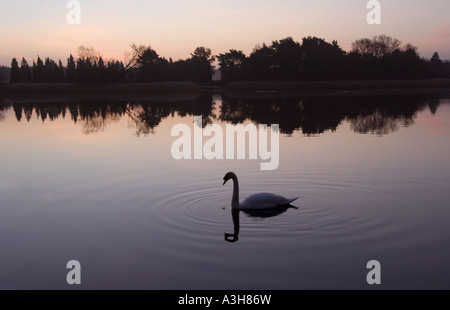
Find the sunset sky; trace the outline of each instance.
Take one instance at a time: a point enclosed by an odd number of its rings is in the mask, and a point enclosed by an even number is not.
[[[306,0],[226,0],[221,1],[209,0],[169,0],[159,1],[129,0],[125,1],[111,0],[81,0],[81,25],[69,25],[66,21],[68,0],[16,0],[0,2],[0,64],[9,66],[13,57],[24,57],[30,62],[38,56],[65,60],[70,53],[76,54],[77,46],[82,45],[93,47],[108,59],[112,58],[123,60],[125,52],[129,51],[131,43],[150,45],[162,56],[176,60],[188,58],[191,52],[198,46],[210,47],[215,55],[233,49],[243,50],[248,56],[256,44],[269,43],[290,36],[299,41],[306,36],[316,36],[329,41],[336,40],[347,52],[354,40],[381,34],[385,34],[417,46],[421,56],[428,58],[437,50],[442,59],[450,59],[450,21],[448,13],[450,6],[449,0],[418,1],[382,0],[382,25],[369,25],[366,20],[367,13],[366,0],[324,0],[320,1]]]

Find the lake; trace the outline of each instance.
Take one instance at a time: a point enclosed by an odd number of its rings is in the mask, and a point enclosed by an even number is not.
[[[66,281],[68,261],[77,260],[81,265],[81,289],[218,290],[389,289],[450,289],[450,92],[438,94],[368,95],[346,93],[306,96],[271,93],[236,94],[205,94],[184,98],[88,98],[27,98],[3,99],[0,104],[0,289],[73,289]],[[202,116],[201,129],[213,124],[224,128],[228,125],[279,124],[279,164],[276,170],[261,170],[261,159],[209,160],[175,160],[171,153],[172,145],[178,139],[170,134],[175,125],[183,124],[195,131],[195,116]],[[239,176],[241,200],[254,193],[267,192],[299,199],[291,204],[296,207],[262,214],[232,212],[231,203],[233,184],[223,185],[223,177],[230,170]],[[371,286],[367,283],[368,263],[371,259],[381,263],[381,286]]]

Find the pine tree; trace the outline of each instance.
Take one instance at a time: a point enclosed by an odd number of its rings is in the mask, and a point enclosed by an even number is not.
[[[100,56],[98,61],[97,68],[97,75],[96,82],[101,83],[105,83],[106,72],[106,68],[103,60],[101,56]]]
[[[58,66],[55,61],[49,58],[45,58],[44,73],[44,82],[49,83],[54,83],[59,82],[60,78],[60,71]]]
[[[21,82],[20,71],[18,63],[16,58],[13,58],[11,64],[10,83],[12,84]]]
[[[32,77],[31,70],[25,58],[23,58],[21,64],[20,70],[20,74],[21,82],[24,83],[31,83],[32,81]]]
[[[75,62],[73,57],[72,54],[71,54],[67,61],[66,77],[66,81],[69,83],[75,83],[77,79],[77,71]]]
[[[58,65],[58,82],[60,83],[64,83],[65,81],[65,71],[61,60],[59,60]]]
[[[37,62],[38,63],[33,63],[33,81],[36,83],[43,83],[44,81],[44,64],[41,58],[38,55]]]
[[[442,62],[441,60],[438,52],[434,52],[433,56],[431,57],[430,62],[433,64],[441,64]]]

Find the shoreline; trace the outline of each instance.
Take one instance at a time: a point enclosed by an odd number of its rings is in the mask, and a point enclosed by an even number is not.
[[[97,84],[80,84],[58,83],[49,83],[35,84],[31,83],[27,84],[20,83],[16,84],[6,84],[0,85],[0,95],[3,94],[103,94],[126,93],[151,93],[196,92],[200,92],[200,85],[189,82],[157,82],[153,83],[119,83]]]
[[[283,82],[273,81],[253,82],[255,81],[243,82],[235,82],[227,84],[222,87],[227,91],[254,91],[258,92],[269,91],[351,91],[378,90],[376,91],[390,90],[397,90],[406,89],[410,90],[423,89],[450,89],[450,79],[422,79],[418,80],[359,80],[337,81],[289,81]]]
[[[158,96],[167,95],[176,97],[187,94],[197,94],[203,92],[255,94],[261,95],[270,94],[294,93],[300,95],[327,95],[369,93],[414,93],[450,91],[450,79],[431,79],[427,80],[406,80],[342,81],[268,81],[258,82],[254,81],[236,82],[227,84],[213,83],[209,85],[201,85],[191,82],[170,82],[136,83],[97,84],[0,84],[0,95],[17,95],[21,96],[30,95],[95,95],[120,94],[124,95],[131,94],[142,96],[149,94]]]

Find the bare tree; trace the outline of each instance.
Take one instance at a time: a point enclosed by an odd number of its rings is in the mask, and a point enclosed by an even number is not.
[[[400,49],[402,43],[400,40],[384,35],[374,36],[372,39],[365,38],[355,41],[352,45],[352,52],[354,52],[364,56],[371,56],[375,57],[380,58],[386,55],[392,54],[395,51]]]
[[[77,50],[78,55],[80,59],[86,60],[90,60],[92,62],[96,62],[102,57],[100,52],[94,51],[96,50],[92,47],[87,47],[83,45],[80,45]]]
[[[142,59],[142,58],[146,51],[151,50],[152,50],[151,46],[139,45],[139,46],[134,43],[130,45],[132,51],[125,53],[125,61],[124,59],[125,70],[128,71],[136,67],[138,67],[140,59]]]

